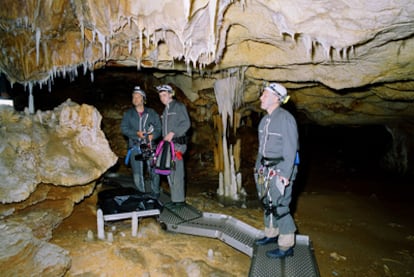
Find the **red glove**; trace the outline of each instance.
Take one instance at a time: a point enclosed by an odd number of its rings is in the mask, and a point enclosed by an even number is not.
[[[182,152],[181,151],[177,151],[175,154],[175,155],[177,159],[178,160],[182,160],[183,159]]]

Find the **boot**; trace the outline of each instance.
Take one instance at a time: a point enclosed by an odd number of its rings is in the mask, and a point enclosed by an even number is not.
[[[270,250],[266,252],[266,256],[270,258],[277,258],[281,259],[289,256],[293,256],[293,247],[290,248],[286,250],[280,250],[279,248],[272,250]]]
[[[258,245],[266,245],[270,243],[276,243],[278,238],[277,236],[275,237],[266,237],[266,236],[261,239],[255,241],[255,244]]]

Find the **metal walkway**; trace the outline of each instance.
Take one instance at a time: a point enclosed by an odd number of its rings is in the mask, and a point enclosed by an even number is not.
[[[265,254],[267,250],[273,249],[275,245],[256,246],[254,243],[256,239],[263,237],[263,232],[239,220],[227,215],[202,212],[187,204],[181,207],[175,207],[171,205],[171,201],[168,194],[162,193],[159,200],[164,203],[164,207],[160,213],[159,218],[162,228],[168,231],[192,235],[201,236],[218,239],[238,250],[251,257],[251,262],[249,276],[254,277],[266,277],[270,276],[291,277],[320,277],[311,242],[308,236],[302,235],[296,235],[296,244],[294,248],[294,255],[283,259],[273,259],[267,258]],[[123,186],[130,186],[132,181],[131,177],[109,178]]]

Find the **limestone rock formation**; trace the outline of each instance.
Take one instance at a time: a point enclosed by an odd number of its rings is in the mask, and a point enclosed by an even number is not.
[[[34,115],[14,112],[14,110],[3,106],[0,112],[1,131],[0,136],[1,144],[0,157],[1,164],[0,177],[1,181],[0,192],[1,203],[9,203],[22,201],[29,197],[39,183],[48,183],[65,186],[70,186],[86,184],[96,179],[116,162],[117,158],[111,150],[103,132],[100,130],[101,116],[97,110],[91,106],[77,104],[68,100],[54,110],[43,112],[39,111]]]
[[[112,151],[100,127],[102,117],[96,109],[88,105],[80,105],[68,100],[52,111],[40,112],[31,115],[27,111],[18,113],[8,106],[0,106],[0,202],[0,216],[1,220],[0,229],[1,250],[0,265],[2,269],[2,276],[61,276],[69,269],[71,260],[66,250],[46,242],[51,239],[53,230],[67,217],[71,215],[75,204],[92,194],[95,188],[95,181],[118,160]]]
[[[1,242],[0,249],[2,254],[0,258],[0,266],[2,270],[2,276],[62,276],[70,268],[71,260],[68,251],[57,246],[43,241],[36,238],[32,235],[31,230],[23,225],[13,222],[8,221],[0,223],[0,238]]]
[[[26,2],[6,0],[0,13],[0,43],[3,53],[0,63],[0,70],[5,73],[11,82],[46,82],[60,74],[69,74],[80,65],[86,70],[113,64],[152,67],[163,69],[196,71],[200,69],[213,73],[232,68],[247,67],[246,78],[254,82],[276,80],[301,84],[307,82],[320,84],[333,89],[356,88],[368,85],[411,80],[414,67],[412,62],[414,54],[413,25],[414,6],[410,0],[365,2],[352,0],[311,2],[301,0],[287,1],[229,1],[185,0],[178,3],[174,0],[162,1],[87,1],[79,0],[41,1],[37,0]],[[402,90],[409,90],[413,86],[400,84]],[[400,99],[413,99],[405,93]]]

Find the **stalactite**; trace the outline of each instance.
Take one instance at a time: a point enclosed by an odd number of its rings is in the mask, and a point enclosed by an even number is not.
[[[35,34],[36,40],[36,65],[39,65],[39,50],[40,44],[41,32],[40,28],[37,28],[36,31],[36,36]]]
[[[106,42],[105,36],[98,31],[96,31],[98,35],[98,41],[100,42],[102,50],[102,59],[106,60],[105,47],[105,40]]]
[[[302,35],[302,40],[303,40],[306,51],[307,54],[309,59],[312,59],[313,46],[313,42],[310,36],[306,35],[304,35],[303,37]]]
[[[85,60],[82,64],[83,72],[84,75],[86,75],[88,66],[87,67],[87,63]]]
[[[150,47],[150,41],[149,36],[150,36],[149,32],[147,28],[144,29],[145,39],[146,37],[145,42],[145,47],[148,48]]]
[[[132,42],[131,38],[128,42],[128,54],[131,54],[132,52]]]
[[[85,30],[83,21],[80,21],[81,38],[82,41],[84,41],[85,37]]]
[[[139,27],[139,44],[140,42],[139,47],[139,56],[141,56],[143,52],[143,32],[142,28],[144,27],[140,26]]]
[[[183,3],[184,13],[187,20],[190,18],[191,8],[191,0],[183,0]]]
[[[108,39],[106,42],[106,49],[105,47],[106,51],[106,56],[109,57],[110,53],[110,43]]]
[[[233,134],[236,135],[237,129],[240,127],[240,123],[242,115],[240,112],[235,111],[234,114],[233,130]]]
[[[210,0],[208,6],[209,10],[210,28],[210,32],[208,46],[207,54],[214,54],[215,52],[216,37],[215,34],[216,28],[215,30],[216,25],[216,21],[217,15],[216,17],[217,4],[217,0]],[[211,60],[209,57],[208,60]]]

